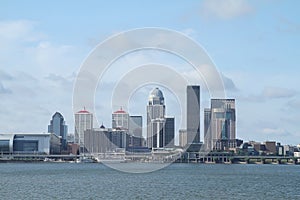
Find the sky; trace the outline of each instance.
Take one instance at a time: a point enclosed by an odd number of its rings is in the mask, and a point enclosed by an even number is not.
[[[0,125],[0,132],[47,132],[47,126],[53,114],[57,111],[61,112],[69,128],[70,133],[74,133],[73,93],[74,83],[83,63],[98,44],[111,36],[120,32],[143,27],[157,27],[178,31],[193,39],[203,47],[216,66],[223,79],[227,97],[236,99],[237,125],[237,137],[246,141],[252,140],[259,141],[274,140],[282,143],[295,145],[300,143],[300,107],[299,80],[300,69],[298,65],[300,56],[300,26],[299,1],[293,0],[281,1],[277,0],[253,1],[242,0],[164,1],[50,1],[26,1],[2,0],[0,8],[0,96],[1,100]],[[147,50],[126,55],[113,63],[111,71],[107,71],[95,93],[95,118],[107,127],[111,127],[111,113],[123,105],[111,105],[111,92],[122,76],[122,66],[135,66],[151,62],[162,63],[173,67],[181,73],[193,78],[186,63],[176,56],[163,52]],[[127,109],[131,115],[143,115],[145,120],[148,95],[155,83],[139,87],[130,97]],[[178,100],[169,88],[159,85],[165,95],[167,114],[176,117],[176,130],[186,127],[181,122],[181,112]],[[209,100],[204,93],[201,97],[201,108],[209,107]],[[200,132],[203,139],[203,124]]]

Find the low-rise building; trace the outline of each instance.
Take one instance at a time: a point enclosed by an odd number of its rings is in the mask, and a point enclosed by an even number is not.
[[[61,138],[54,134],[50,133],[8,133],[6,134],[0,134],[0,153],[7,154],[60,154],[61,150]]]

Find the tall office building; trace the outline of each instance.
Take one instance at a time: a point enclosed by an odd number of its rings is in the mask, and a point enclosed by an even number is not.
[[[130,146],[136,147],[137,146],[142,146],[143,139],[142,132],[142,116],[130,116],[129,119],[129,136],[130,136],[129,140]]]
[[[142,116],[130,116],[129,119],[129,134],[137,137],[142,137]]]
[[[61,137],[62,149],[65,150],[67,149],[67,136],[68,128],[65,124],[64,118],[61,113],[57,112],[52,116],[52,120],[50,120],[50,125],[48,125],[48,133],[53,133],[57,136],[59,136]]]
[[[200,143],[200,86],[196,85],[189,85],[191,86],[187,86],[187,134],[187,143],[189,144],[196,143]]]
[[[80,112],[75,113],[75,142],[79,144],[82,149],[84,146],[84,131],[88,130],[93,128],[93,114],[84,109],[85,110],[78,111]]]
[[[205,108],[204,111],[204,138],[205,148],[208,150],[212,149],[211,144],[211,134],[208,133],[210,133],[210,129],[211,113],[211,109],[207,108]]]
[[[129,114],[126,112],[121,108],[120,110],[116,111],[112,114],[112,128],[115,129],[128,130],[129,128]]]
[[[164,143],[164,147],[174,147],[175,130],[175,117],[165,117],[165,128]]]
[[[163,93],[157,88],[156,88],[151,91],[148,99],[147,112],[147,147],[150,148],[160,146],[157,143],[156,135],[160,130],[161,125],[160,121],[164,120],[165,113],[165,109]]]
[[[165,130],[164,125],[165,127],[165,119],[163,118],[158,118],[156,119],[155,119],[150,122],[151,128],[151,132],[152,136],[151,138],[152,142],[151,146],[147,146],[150,148],[163,148],[164,146],[164,142]]]
[[[237,142],[236,137],[236,120],[235,103],[235,99],[211,99],[211,109],[205,109],[204,117],[205,115],[204,124],[205,138],[206,148],[209,150],[223,150],[227,148],[235,147]]]

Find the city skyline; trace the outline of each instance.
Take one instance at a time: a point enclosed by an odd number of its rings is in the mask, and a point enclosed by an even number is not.
[[[129,4],[125,2],[118,2],[120,9],[115,6],[115,2],[94,2],[92,7],[84,3],[73,4],[67,1],[57,5],[46,2],[30,1],[22,2],[4,1],[0,9],[0,53],[0,95],[4,106],[0,116],[0,132],[38,132],[46,130],[51,115],[56,111],[63,113],[71,133],[74,133],[74,118],[72,108],[72,99],[73,85],[81,64],[88,54],[97,44],[113,34],[122,31],[142,27],[159,27],[173,29],[189,36],[202,45],[215,63],[222,76],[228,98],[235,97],[238,113],[237,134],[240,139],[261,141],[278,140],[286,144],[298,144],[300,136],[299,122],[300,114],[299,106],[300,104],[299,87],[298,47],[300,43],[299,32],[300,19],[298,13],[299,1],[224,1],[228,4],[216,5],[215,1],[186,2],[166,2]],[[179,58],[162,53],[147,51],[124,56],[113,64],[114,69],[105,75],[104,84],[97,89],[95,118],[107,125],[111,124],[110,115],[103,113],[111,113],[122,105],[110,105],[110,95],[123,70],[123,66],[136,66],[144,63],[155,62],[168,64],[191,79],[194,75]],[[124,109],[131,113],[139,115],[144,112],[144,96],[152,85],[139,89],[129,101],[137,103]],[[177,102],[171,91],[166,91],[164,95],[168,96],[168,108],[174,111],[177,126],[180,113]],[[201,108],[208,108],[210,98],[203,83],[195,82],[191,84],[199,84],[204,91]],[[204,110],[201,110],[201,119],[204,119]],[[200,126],[202,131],[204,126],[202,120]],[[34,123],[28,119],[36,119]]]

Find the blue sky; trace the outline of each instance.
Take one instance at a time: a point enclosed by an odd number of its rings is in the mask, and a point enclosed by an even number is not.
[[[47,125],[51,117],[56,111],[60,111],[64,116],[71,132],[73,132],[72,93],[74,81],[82,63],[89,53],[97,44],[113,34],[134,28],[151,27],[158,27],[174,29],[190,36],[204,47],[216,65],[218,69],[232,85],[226,85],[228,97],[236,97],[238,122],[237,127],[237,136],[242,139],[259,141],[274,140],[287,144],[300,144],[300,130],[299,126],[300,112],[299,76],[300,72],[299,62],[300,54],[300,28],[299,1],[286,1],[268,0],[262,1],[228,0],[218,1],[214,0],[194,1],[73,1],[8,1],[2,0],[0,8],[0,94],[2,110],[0,114],[0,132],[40,132],[47,131]],[[141,63],[153,59],[173,64],[181,62],[178,58],[162,54],[149,53],[136,54],[119,61],[119,65],[137,62]],[[97,119],[109,127],[112,107],[106,105],[105,100],[99,100]],[[136,94],[132,97],[139,99],[139,103],[133,103],[137,109],[132,111],[145,115],[147,96],[143,99],[141,94],[147,93],[148,87]],[[167,103],[167,111],[169,115],[177,115],[175,98],[166,89],[165,96]],[[208,106],[207,99],[203,99],[203,108]]]

